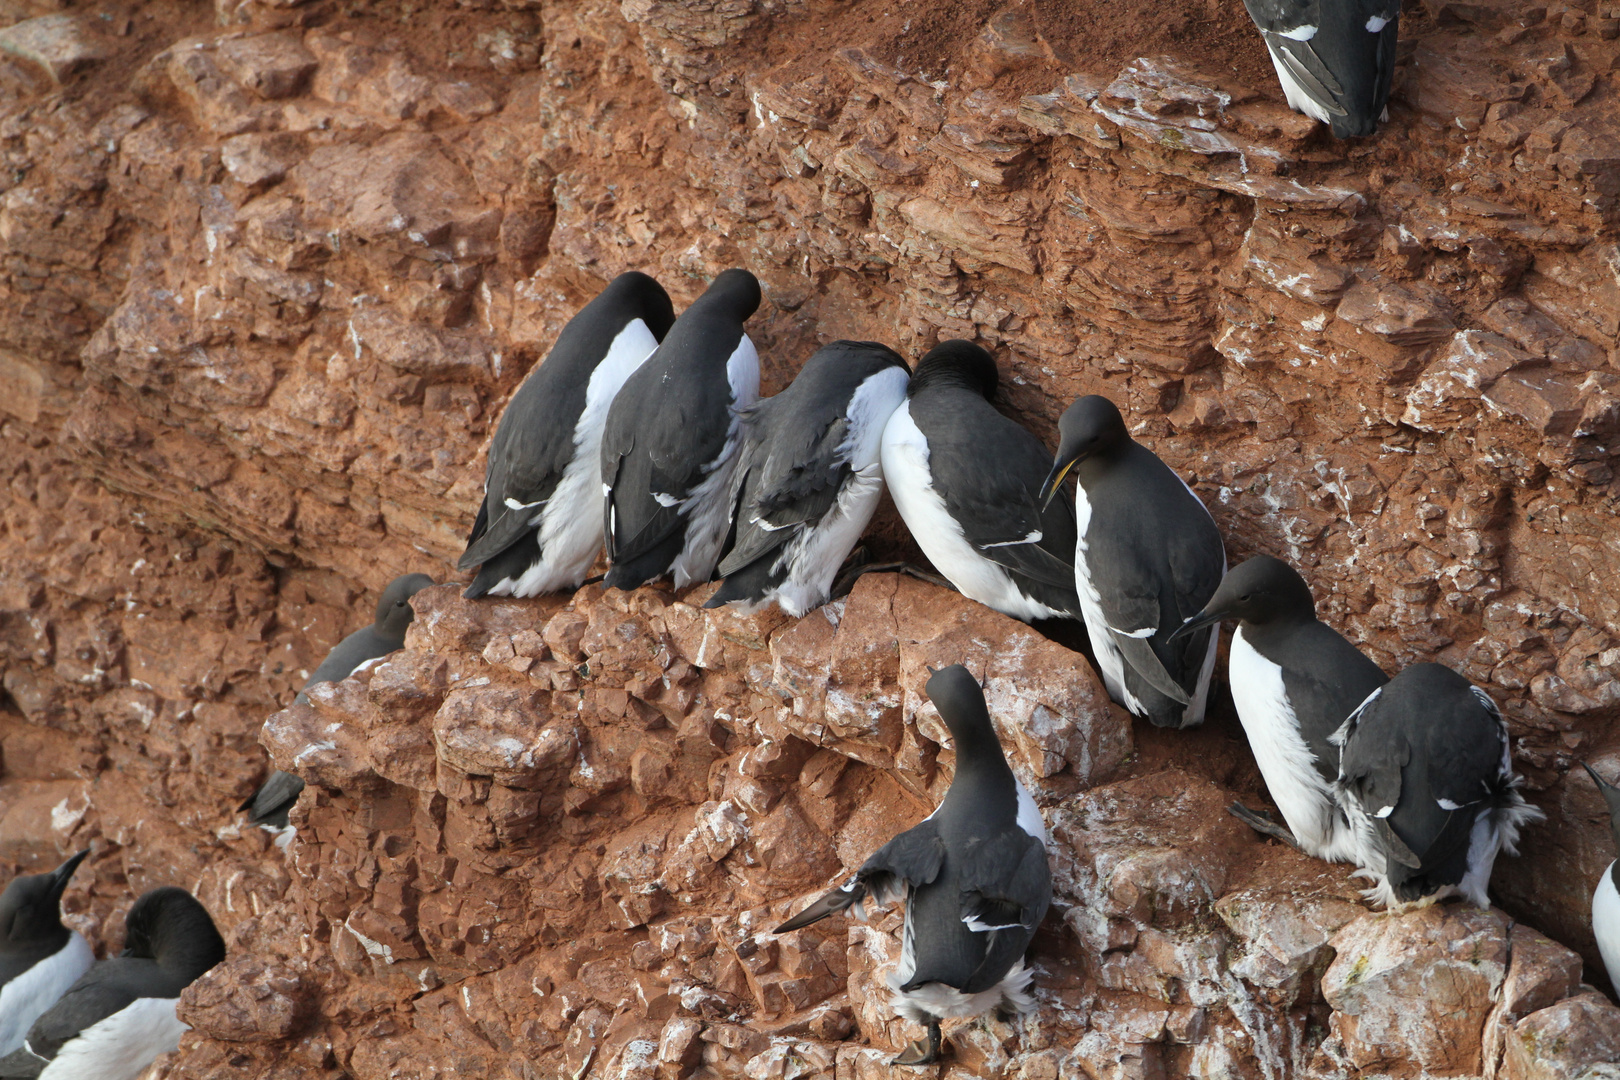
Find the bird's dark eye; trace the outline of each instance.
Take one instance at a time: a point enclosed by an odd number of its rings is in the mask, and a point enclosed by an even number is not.
[[[1240,602],[1249,602],[1252,598],[1252,594],[1245,594],[1240,597]]]

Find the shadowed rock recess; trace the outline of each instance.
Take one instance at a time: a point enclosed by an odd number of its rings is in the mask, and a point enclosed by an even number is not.
[[[370,5],[323,0],[0,1],[0,865],[1,877],[95,847],[64,900],[70,922],[107,951],[134,896],[166,883],[196,890],[227,935],[231,958],[187,991],[180,1014],[193,1028],[155,1078],[872,1078],[910,1037],[885,1004],[898,914],[773,937],[768,927],[932,809],[952,773],[942,723],[919,693],[929,666],[962,662],[985,680],[998,731],[1054,834],[1055,905],[1032,950],[1041,1010],[1019,1024],[957,1022],[939,1075],[1062,1078],[1465,1076],[1570,1080],[1620,1076],[1620,1012],[1602,993],[1586,903],[1612,852],[1603,803],[1574,762],[1620,773],[1620,478],[1620,7],[1608,0],[1408,2],[1390,121],[1378,138],[1340,144],[1283,105],[1261,43],[1236,0],[1087,4],[1072,0],[446,0]],[[1388,669],[1435,658],[1488,688],[1507,713],[1529,797],[1549,814],[1495,873],[1496,908],[1369,913],[1348,873],[1255,838],[1223,809],[1261,786],[1228,704],[1197,732],[1134,731],[1078,653],[947,591],[884,574],[804,620],[700,611],[707,589],[467,603],[453,586],[424,591],[404,653],[279,713],[328,647],[366,621],[381,586],[408,570],[446,577],[479,500],[483,447],[505,400],[575,309],[622,269],[652,271],[682,305],[733,264],[759,274],[767,301],[751,326],[771,393],[825,340],[876,338],[914,357],[943,337],[974,337],[997,354],[1004,407],[1046,435],[1074,395],[1105,392],[1216,514],[1234,559],[1269,551],[1301,567],[1325,617]],[[309,781],[286,854],[231,812],[271,763]],[[874,526],[874,554],[904,556],[910,545],[890,510]]]

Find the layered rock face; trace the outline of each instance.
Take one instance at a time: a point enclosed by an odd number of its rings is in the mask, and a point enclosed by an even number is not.
[[[889,1017],[881,982],[896,919],[771,938],[771,921],[930,810],[950,775],[942,729],[918,694],[928,665],[961,661],[991,680],[991,709],[1055,836],[1059,905],[1035,947],[1044,1010],[1020,1029],[981,1023],[956,1031],[953,1069],[976,1075],[1569,1075],[1617,1056],[1616,1015],[1560,940],[1594,962],[1586,897],[1611,852],[1602,803],[1573,761],[1620,773],[1620,603],[1614,539],[1620,174],[1620,10],[1604,2],[1410,4],[1390,122],[1377,140],[1337,144],[1282,105],[1260,42],[1237,3],[1120,4],[654,0],[378,5],[241,0],[76,5],[0,3],[0,467],[8,484],[0,530],[0,860],[30,870],[91,842],[98,851],[65,903],[94,940],[144,888],[179,883],[201,894],[231,939],[232,959],[187,998],[195,1033],[164,1070],[194,1076],[873,1074],[909,1033]],[[1504,911],[1368,915],[1344,873],[1256,843],[1221,808],[1259,786],[1229,710],[1195,733],[1132,732],[1077,653],[918,582],[873,577],[840,606],[796,621],[716,615],[658,591],[473,606],[431,591],[405,654],[274,718],[262,736],[275,761],[312,781],[288,855],[230,813],[265,767],[259,728],[398,572],[446,574],[477,503],[482,447],[505,399],[575,308],[621,269],[654,271],[681,303],[731,264],[757,272],[768,301],[752,327],[771,392],[824,340],[883,339],[913,356],[943,336],[975,337],[998,354],[1002,406],[1045,434],[1073,395],[1106,392],[1211,506],[1236,558],[1266,550],[1300,565],[1330,621],[1388,668],[1434,658],[1465,672],[1504,705],[1531,799],[1549,813],[1494,879]],[[872,545],[903,554],[908,541],[889,514]]]

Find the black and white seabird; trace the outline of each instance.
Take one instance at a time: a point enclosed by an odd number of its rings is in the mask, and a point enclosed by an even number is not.
[[[1037,495],[1050,458],[1038,438],[989,403],[999,381],[993,358],[976,343],[952,339],[936,346],[921,360],[907,388],[907,400],[891,416],[883,433],[882,466],[891,497],[916,542],[938,571],[967,597],[1020,620],[1080,616],[1072,557],[1076,533],[1072,509],[1061,503],[1043,508]]]
[[[1335,790],[1356,834],[1358,874],[1374,882],[1366,897],[1383,905],[1426,903],[1457,893],[1481,908],[1488,907],[1487,885],[1498,851],[1515,854],[1520,827],[1545,816],[1523,799],[1512,767],[1508,728],[1490,696],[1441,664],[1423,663],[1406,668],[1361,704],[1331,740],[1342,748]]]
[[[1090,395],[1076,400],[1059,419],[1060,447],[1039,496],[1049,505],[1070,471],[1076,476],[1075,507],[1077,541],[1073,562],[1080,607],[1102,678],[1113,701],[1160,727],[1184,728],[1202,724],[1218,642],[1218,629],[1178,634],[1185,620],[1198,612],[1215,592],[1227,567],[1221,536],[1207,508],[1176,473],[1130,436],[1120,411],[1105,397]]]
[[[422,574],[408,574],[394,579],[385,589],[377,604],[374,624],[350,634],[334,647],[307,680],[295,699],[295,703],[307,702],[307,691],[317,684],[340,681],[352,675],[368,664],[403,648],[406,631],[415,614],[409,600],[418,592],[435,584],[431,578]],[[289,812],[306,784],[296,775],[276,770],[270,774],[256,792],[238,807],[238,811],[248,811],[254,823],[276,830],[288,827]]]
[[[1400,0],[1244,0],[1246,9],[1262,33],[1290,108],[1328,124],[1336,138],[1372,135],[1387,113],[1386,107],[1396,60]]]
[[[780,935],[852,907],[861,919],[867,897],[880,904],[905,899],[901,961],[887,979],[897,1013],[927,1027],[927,1037],[914,1043],[892,1064],[921,1065],[935,1061],[941,1045],[940,1020],[976,1016],[993,1009],[1019,1015],[1035,1008],[1024,954],[1051,901],[1052,891],[1043,820],[1030,794],[1011,772],[996,735],[979,684],[963,666],[954,665],[934,673],[925,687],[955,743],[956,765],[951,785],[939,808],[922,823],[890,840],[846,882],[776,929]]]
[[[1229,681],[1234,702],[1265,784],[1288,826],[1286,830],[1236,803],[1232,811],[1260,830],[1281,837],[1308,854],[1329,861],[1352,861],[1356,853],[1355,837],[1332,789],[1339,769],[1339,748],[1329,741],[1355,709],[1388,680],[1382,670],[1339,633],[1317,620],[1311,591],[1298,573],[1283,561],[1262,554],[1249,559],[1228,573],[1201,613],[1184,623],[1177,636],[1226,619],[1239,619],[1230,650]]]
[[[745,417],[746,434],[733,481],[733,541],[717,570],[725,581],[704,607],[740,604],[752,611],[774,599],[787,614],[798,617],[827,602],[836,574],[874,514],[884,487],[880,450],[884,425],[904,399],[910,373],[899,355],[888,347],[873,342],[837,341],[818,349],[786,390],[756,405]]]
[[[677,588],[711,579],[729,528],[731,480],[743,434],[743,415],[758,399],[759,365],[757,353],[742,324],[758,309],[762,294],[756,277],[744,269],[730,269],[719,275],[702,296],[681,315],[653,355],[626,382],[609,409],[602,445],[603,516],[610,567],[604,585],[627,590],[671,572]]]
[[[39,1078],[43,1080],[134,1080],[158,1055],[176,1049],[187,1026],[176,1015],[176,1002],[185,987],[225,958],[225,945],[206,909],[184,889],[169,887],[150,891],[137,900],[126,918],[125,950],[118,957],[99,961],[29,1027],[23,1046],[0,1060],[0,1078]]]
[[[464,593],[469,599],[489,594],[528,597],[581,585],[602,546],[601,483],[601,440],[609,406],[628,377],[654,352],[675,320],[672,304],[665,290],[648,275],[632,271],[619,275],[563,328],[546,359],[523,381],[504,411],[489,449],[484,498],[457,569],[482,568]]]
[[[1610,863],[1601,877],[1592,897],[1592,928],[1611,983],[1620,993],[1620,859]],[[1582,764],[1605,799],[1610,813],[1611,830],[1617,847],[1620,850],[1620,787],[1604,782],[1590,766]]]
[[[71,857],[51,873],[15,877],[0,895],[0,1058],[20,1047],[29,1028],[37,1018],[56,1002],[94,962],[93,950],[80,934],[63,926],[60,916],[60,899],[76,869],[90,853],[87,849]]]

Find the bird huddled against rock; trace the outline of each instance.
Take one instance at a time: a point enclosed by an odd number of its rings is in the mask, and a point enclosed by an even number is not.
[[[1255,827],[1293,844],[1308,854],[1330,861],[1351,861],[1356,853],[1355,837],[1334,793],[1341,753],[1331,740],[1349,715],[1388,680],[1383,671],[1340,634],[1318,620],[1309,586],[1291,566],[1271,556],[1257,555],[1229,572],[1199,615],[1182,624],[1178,636],[1226,619],[1239,620],[1230,646],[1229,685],[1237,711],[1266,787],[1286,822],[1286,829],[1236,804],[1232,810]]]
[[[385,589],[378,601],[373,624],[352,633],[338,643],[309,677],[295,698],[296,703],[308,702],[307,691],[317,684],[340,681],[354,674],[366,665],[403,648],[406,631],[416,614],[409,601],[418,592],[435,584],[431,578],[422,574],[407,574],[394,579]],[[275,770],[237,810],[249,812],[253,823],[277,830],[287,828],[291,809],[305,785],[297,775]]]
[[[846,882],[776,929],[781,935],[850,908],[864,918],[864,902],[905,901],[901,961],[887,979],[896,1012],[927,1027],[927,1034],[894,1059],[894,1064],[923,1065],[935,1061],[941,1048],[940,1020],[978,1016],[992,1010],[1019,1015],[1035,1008],[1024,954],[1051,901],[1052,891],[1045,826],[1035,802],[1007,764],[977,680],[957,664],[934,672],[925,690],[950,732],[956,753],[955,772],[943,802],[925,821],[890,840]]]
[[[1611,984],[1620,991],[1620,859],[1610,861],[1593,892],[1591,908],[1592,928]],[[1608,808],[1611,832],[1618,851],[1620,849],[1620,787],[1606,782],[1590,766],[1582,764],[1603,796]]]
[[[21,1047],[0,1060],[0,1078],[39,1078],[43,1080],[134,1080],[158,1055],[174,1050],[188,1027],[176,1016],[176,1005],[182,990],[225,958],[225,945],[205,907],[182,888],[164,887],[145,893],[131,908],[125,920],[125,948],[119,956],[96,962],[49,1008],[30,1025]]]
[[[81,934],[62,925],[60,900],[75,871],[90,853],[86,849],[69,858],[50,873],[15,877],[0,895],[0,1058],[19,1048],[28,1029],[40,1015],[56,1002],[94,962],[94,953]]]
[[[1067,475],[1075,474],[1076,547],[1072,565],[1079,603],[1102,678],[1113,700],[1158,726],[1181,728],[1202,724],[1219,636],[1214,628],[1186,631],[1184,621],[1198,612],[1215,592],[1227,567],[1221,537],[1210,512],[1177,474],[1131,436],[1117,407],[1105,397],[1090,395],[1076,400],[1060,418],[1060,446],[1040,494],[1048,506]]]
[[[647,274],[631,271],[618,276],[564,326],[544,361],[524,380],[502,414],[488,454],[484,498],[457,569],[481,568],[464,595],[472,599],[486,594],[525,597],[581,586],[602,545],[601,484],[601,443],[609,407],[627,379],[654,353],[676,319],[666,291]]]
[[[710,580],[729,529],[731,481],[743,435],[743,414],[758,398],[759,366],[757,352],[743,325],[761,304],[759,281],[745,269],[725,270],[677,320],[655,352],[626,381],[609,408],[601,450],[604,531],[610,567],[603,584],[610,588],[630,589],[670,573],[677,588]]]
[[[939,573],[967,597],[1020,620],[1080,616],[1073,563],[1075,526],[1072,508],[1061,502],[1043,508],[1037,495],[1051,457],[1038,439],[1023,426],[999,412],[990,402],[999,381],[995,362],[984,349],[968,341],[952,340],[937,345],[923,357],[912,376],[905,401],[888,420],[882,439],[882,466],[890,494],[911,535]]]
[[[1328,124],[1336,138],[1373,135],[1387,113],[1387,102],[1395,69],[1400,0],[1244,0],[1245,7],[1262,34],[1290,108]]]
[[[1545,816],[1523,799],[1512,767],[1508,729],[1492,698],[1461,675],[1438,663],[1419,663],[1403,670],[1361,704],[1331,740],[1341,748],[1336,792],[1355,833],[1357,873],[1374,883],[1365,895],[1384,906],[1428,902],[1457,894],[1481,908],[1489,906],[1487,887],[1498,852],[1515,853],[1520,828]]]
[[[774,600],[791,616],[800,616],[827,601],[836,574],[871,519],[885,487],[879,451],[885,423],[904,399],[910,373],[898,353],[874,342],[836,341],[817,350],[787,389],[755,406],[745,416],[747,431],[733,482],[733,539],[717,570],[725,581],[705,606],[744,605],[750,610]]]

